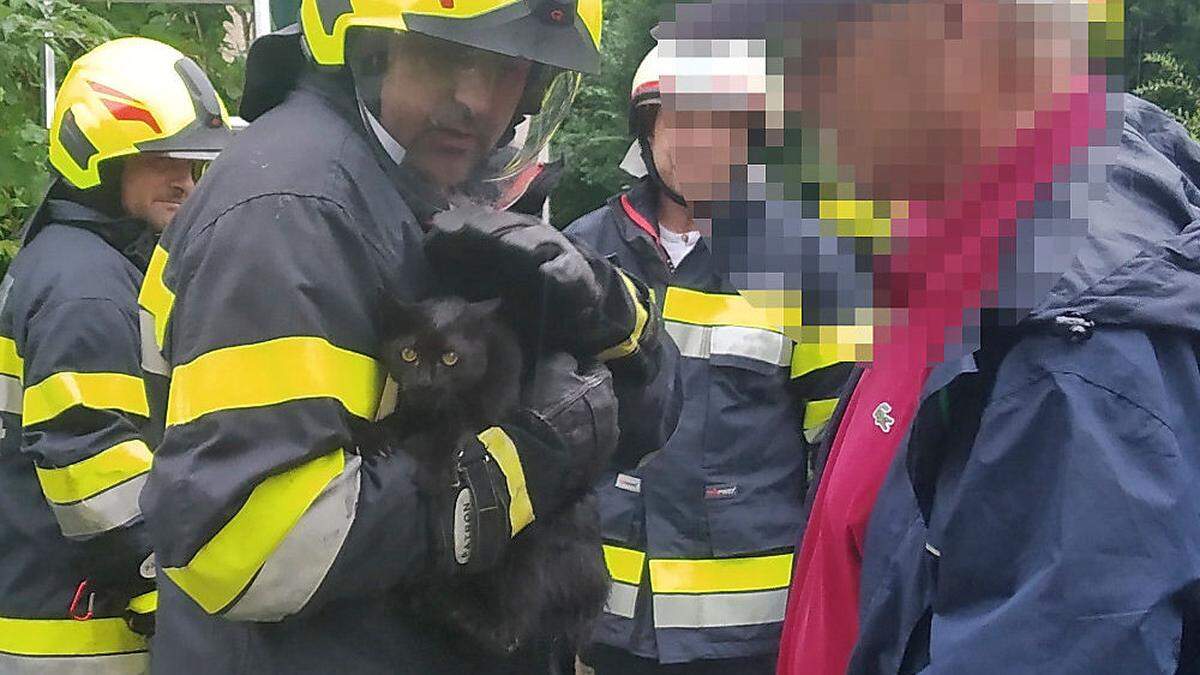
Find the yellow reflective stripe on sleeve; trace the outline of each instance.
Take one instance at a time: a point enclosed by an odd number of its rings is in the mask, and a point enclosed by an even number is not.
[[[786,320],[790,315],[786,309],[765,309],[752,306],[745,298],[736,294],[713,294],[672,286],[667,289],[663,310],[664,319],[699,325],[718,326],[738,326],[782,333],[781,326],[790,325]]]
[[[651,560],[649,564],[652,590],[656,593],[721,593],[764,590],[786,587],[790,584],[793,556],[789,553],[767,556],[740,558],[695,560],[675,559]]]
[[[154,317],[154,335],[158,348],[162,349],[165,337],[166,328],[175,300],[175,295],[165,284],[163,280],[163,274],[169,258],[167,251],[160,246],[156,246],[147,270],[139,295],[139,305],[147,310]]]
[[[337,449],[280,474],[268,477],[255,488],[239,510],[193,557],[184,567],[164,567],[164,573],[207,612],[216,613],[228,606],[250,583],[272,553],[331,481],[341,473],[345,461],[344,450]]]
[[[0,616],[0,652],[14,655],[47,657],[61,656],[118,654],[143,651],[147,649],[146,639],[131,630],[123,618],[97,618],[86,621],[6,618]]]
[[[854,345],[833,343],[796,343],[793,349],[791,361],[791,378],[796,379],[818,370],[840,363],[855,361],[857,355]]]
[[[79,406],[100,410],[111,409],[145,417],[150,416],[144,383],[140,377],[119,373],[88,373],[60,372],[52,375],[32,386],[26,388],[23,401],[23,425],[29,426],[50,420],[72,407]]]
[[[646,309],[640,301],[636,285],[624,272],[618,269],[617,271],[626,289],[635,308],[635,322],[633,330],[626,340],[602,352],[597,358],[601,361],[610,361],[628,356],[637,350],[648,320],[649,315]]]
[[[604,544],[603,549],[605,561],[611,577],[614,581],[636,585],[640,584],[644,570],[645,552]]]
[[[152,460],[152,453],[143,441],[135,439],[118,444],[88,458],[67,466],[49,469],[37,467],[36,471],[44,494],[52,502],[63,504],[81,501],[129,480],[148,471]]]
[[[0,375],[5,375],[19,379],[23,377],[23,360],[18,354],[15,341],[10,338],[4,337],[0,337]]]
[[[338,347],[319,337],[296,336],[214,350],[174,369],[170,389],[166,422],[168,426],[188,423],[204,415],[220,411],[267,406],[295,400],[326,397],[338,400],[348,413],[364,419],[374,419],[384,381],[384,371],[379,362],[368,356]]]
[[[479,440],[484,444],[487,451],[496,461],[504,474],[510,498],[509,509],[509,517],[511,536],[514,536],[535,520],[535,516],[528,492],[524,473],[516,447],[511,438],[500,427],[491,427],[478,435]]]
[[[156,612],[158,604],[158,591],[151,591],[137,596],[130,600],[128,605],[128,609],[133,612],[139,614],[147,614]]]
[[[837,406],[839,399],[835,398],[810,401],[806,403],[804,413],[803,428],[807,431],[820,428],[828,422]]]

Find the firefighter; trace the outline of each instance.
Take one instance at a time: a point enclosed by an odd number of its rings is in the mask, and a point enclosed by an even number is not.
[[[262,38],[250,50],[242,114],[251,124],[208,171],[201,189],[156,251],[141,296],[153,340],[172,376],[165,431],[143,498],[160,571],[155,673],[536,673],[550,670],[549,645],[531,644],[506,658],[485,653],[406,605],[406,590],[436,574],[467,574],[489,568],[521,532],[587,495],[561,478],[583,470],[617,432],[615,405],[622,411],[618,457],[632,463],[662,440],[631,414],[670,420],[674,372],[659,345],[658,315],[648,289],[537,219],[488,209],[497,182],[523,171],[561,120],[583,73],[597,70],[601,1],[485,0],[469,3],[411,0],[348,4],[334,0],[304,0],[300,24]],[[445,449],[458,455],[461,510],[442,516],[414,486],[415,463],[399,443],[370,453],[378,422],[403,404],[380,364],[380,347],[402,303],[444,294],[501,295],[508,311],[530,313],[523,325],[544,357],[517,415]],[[492,160],[515,143],[513,129],[524,121],[530,130],[506,163]]]
[[[222,101],[196,63],[168,45],[142,38],[124,38],[101,45],[76,61],[62,83],[50,132],[49,156],[54,175],[52,186],[25,228],[22,247],[0,289],[0,362],[2,439],[0,443],[0,673],[142,673],[148,671],[145,634],[151,632],[155,598],[149,545],[138,502],[159,434],[164,397],[149,396],[142,378],[137,295],[155,240],[192,192],[197,171],[224,146],[232,134]]]
[[[636,73],[631,93],[630,129],[637,139],[622,166],[642,179],[566,229],[641,278],[662,298],[666,328],[682,355],[684,408],[676,431],[662,449],[633,470],[610,474],[599,488],[607,559],[613,581],[609,604],[594,634],[595,644],[583,658],[600,675],[647,673],[773,673],[795,544],[803,519],[808,443],[818,438],[851,365],[823,357],[820,351],[791,341],[769,313],[753,308],[714,267],[711,253],[674,181],[675,158],[661,103],[656,51],[651,51]]]

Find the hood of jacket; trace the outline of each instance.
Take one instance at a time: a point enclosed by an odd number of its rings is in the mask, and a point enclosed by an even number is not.
[[[1104,199],[1090,203],[1087,238],[1067,270],[1028,315],[1025,322],[1050,322],[1062,316],[1079,316],[1101,325],[1159,329],[1200,330],[1200,147],[1171,116],[1154,105],[1130,95],[1125,100],[1125,117],[1120,146],[1109,169]]]

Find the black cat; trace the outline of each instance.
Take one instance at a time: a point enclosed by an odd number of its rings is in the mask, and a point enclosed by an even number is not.
[[[386,421],[399,446],[418,461],[418,485],[441,515],[452,509],[455,451],[460,441],[501,422],[519,406],[526,362],[517,334],[498,314],[500,300],[471,303],[456,297],[443,297],[404,307],[395,321],[397,328],[382,349],[383,362],[398,386],[397,411]],[[567,640],[568,646],[578,646],[587,636],[591,622],[600,614],[608,593],[609,579],[602,553],[598,516],[593,498],[589,496],[558,515],[538,518],[511,541],[497,566],[481,574],[437,577],[410,589],[414,609],[477,641],[483,648],[499,653],[510,653],[532,642]],[[539,461],[537,457],[521,457],[524,463]]]

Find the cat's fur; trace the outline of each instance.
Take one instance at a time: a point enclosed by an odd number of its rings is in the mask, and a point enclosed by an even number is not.
[[[516,333],[499,315],[499,301],[469,303],[458,297],[442,297],[403,307],[395,321],[396,328],[382,350],[383,362],[398,386],[398,410],[387,422],[401,449],[418,460],[418,485],[437,510],[437,517],[448,517],[455,491],[450,488],[456,474],[454,448],[480,431],[501,422],[518,407],[526,361]],[[508,653],[533,642],[566,640],[574,647],[587,637],[591,622],[600,614],[608,593],[609,577],[604,563],[595,501],[590,495],[557,515],[539,517],[509,543],[499,563],[491,570],[475,575],[437,575],[408,590],[415,610],[439,620],[496,653]],[[538,462],[538,457],[522,455],[522,463]]]

